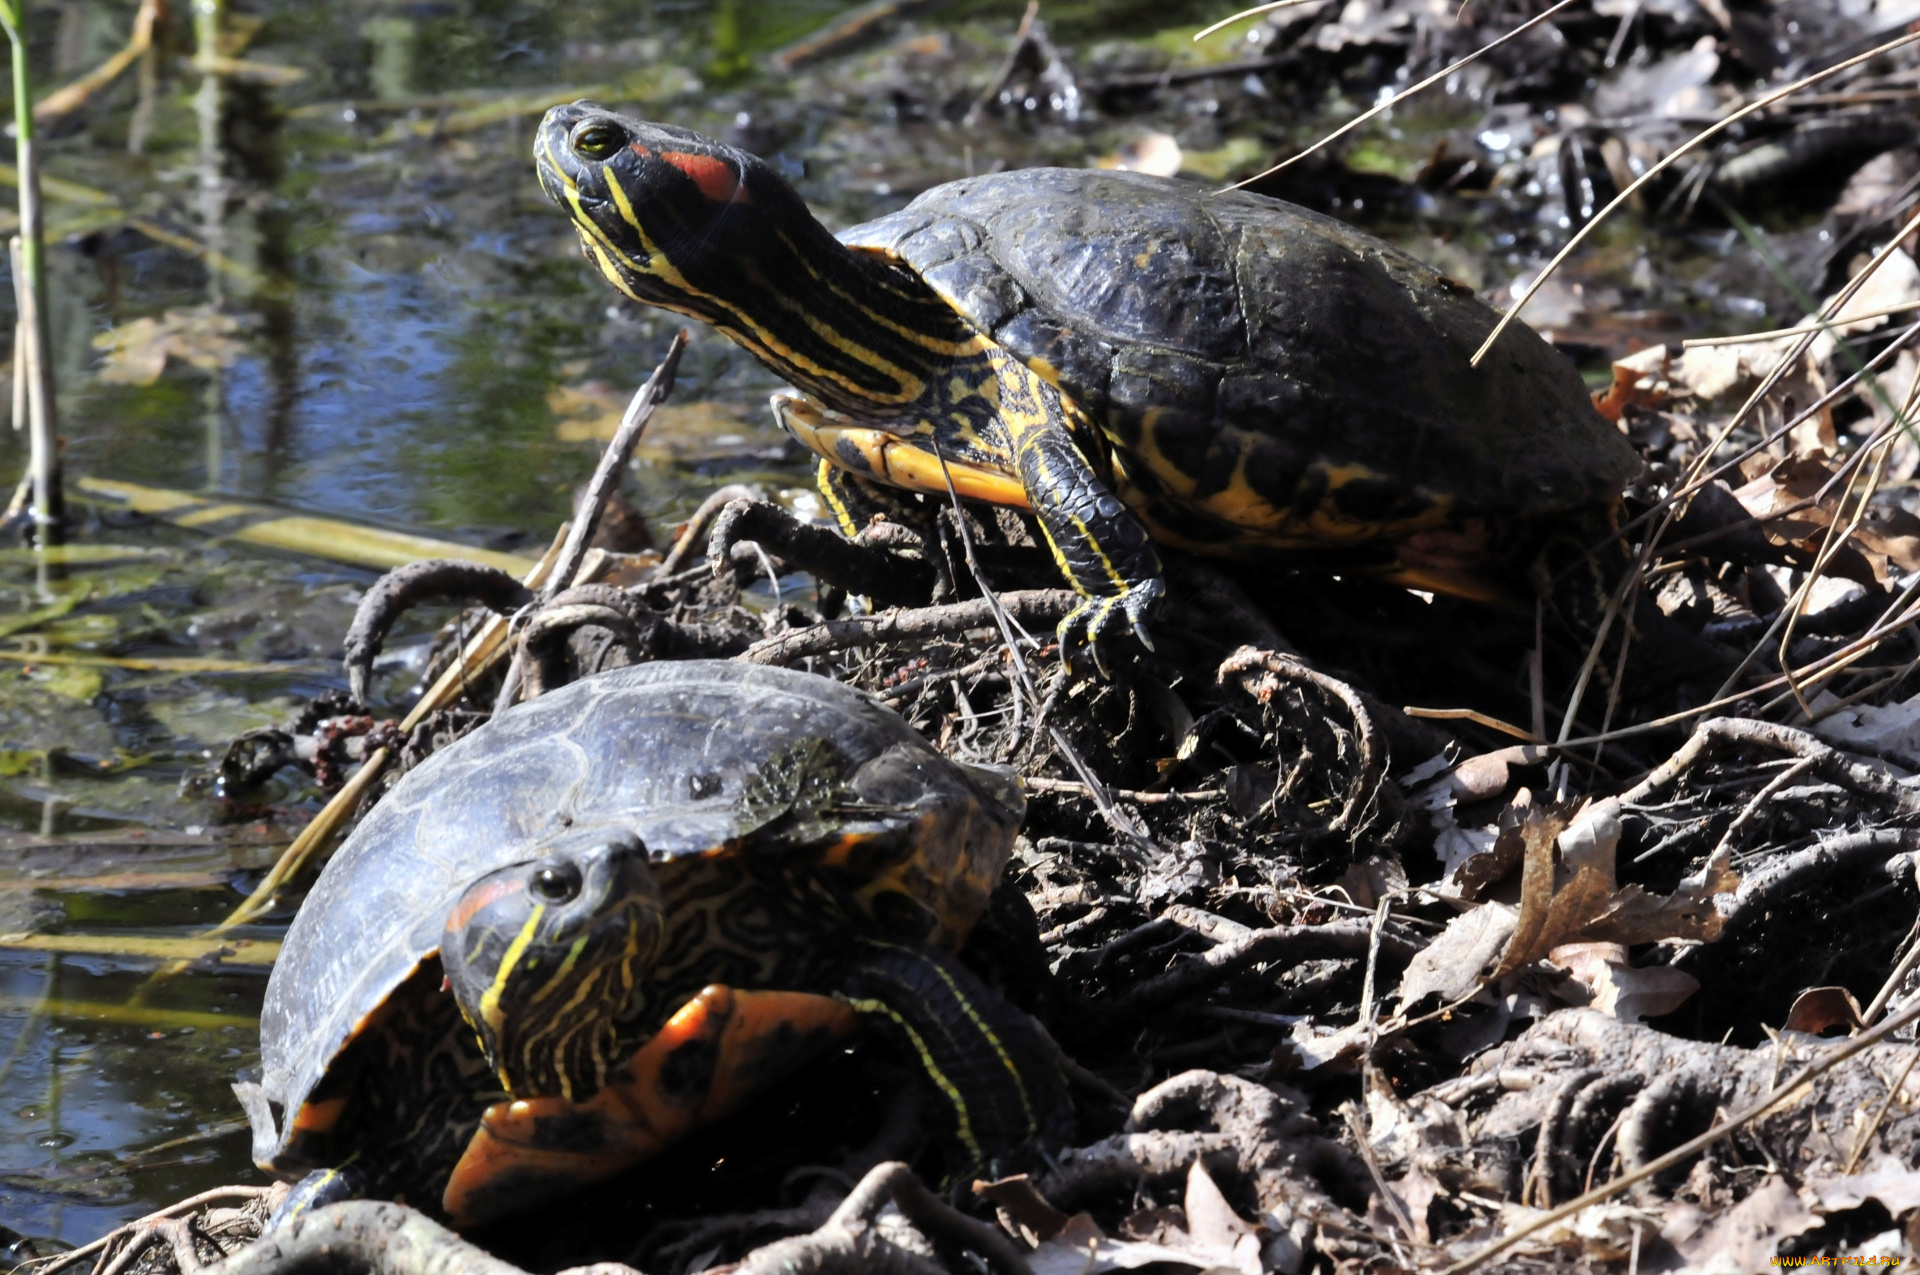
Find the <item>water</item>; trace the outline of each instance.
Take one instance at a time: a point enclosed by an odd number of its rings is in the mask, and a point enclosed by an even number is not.
[[[584,94],[736,140],[770,157],[835,227],[891,210],[927,186],[1000,165],[1091,162],[1153,123],[1224,156],[1249,120],[1309,134],[1316,123],[1233,81],[1170,98],[1159,118],[1015,119],[965,131],[952,120],[999,66],[1019,3],[952,5],[910,39],[788,78],[757,71],[756,59],[840,12],[840,4],[489,0],[469,5],[333,5],[263,0],[233,11],[243,59],[302,72],[296,82],[228,81],[216,103],[184,60],[171,66],[146,110],[128,78],[50,133],[46,170],[99,196],[51,185],[53,327],[68,472],[245,498],[523,552],[544,544],[596,457],[595,426],[655,364],[679,320],[617,302],[534,182],[527,149],[542,106]],[[202,777],[234,734],[286,721],[309,696],[339,685],[338,642],[371,572],[267,553],[136,519],[98,501],[77,509],[76,547],[53,577],[21,551],[0,551],[0,933],[180,938],[225,915],[320,798],[283,781],[245,808],[216,801]],[[151,957],[0,949],[0,1223],[33,1236],[78,1244],[158,1205],[219,1183],[259,1181],[227,1082],[256,1059],[261,969],[200,970],[154,985]],[[668,529],[719,483],[757,481],[776,493],[804,488],[809,466],[765,421],[770,375],[714,334],[697,330],[674,401],[648,437],[629,489],[654,527]],[[1232,5],[1092,4],[1050,6],[1055,37],[1120,70]],[[62,83],[111,53],[130,26],[132,4],[72,0],[34,12],[43,82]],[[1464,220],[1444,248],[1425,230],[1405,235],[1475,282],[1504,275],[1491,238]],[[0,430],[0,474],[20,473],[25,448]],[[1396,130],[1375,147],[1423,155],[1431,141]],[[176,241],[211,245],[215,269]]]

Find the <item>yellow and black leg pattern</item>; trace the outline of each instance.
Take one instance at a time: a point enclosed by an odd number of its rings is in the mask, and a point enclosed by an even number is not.
[[[995,367],[999,382],[999,416],[1011,444],[1015,468],[1061,569],[1084,599],[1058,626],[1063,654],[1070,658],[1087,648],[1102,667],[1101,644],[1118,632],[1129,628],[1146,648],[1153,649],[1147,627],[1165,593],[1161,564],[1144,528],[1095,473],[1073,440],[1066,412],[1056,392],[1029,369],[996,350]]]
[[[1014,1172],[1031,1153],[1063,1145],[1072,1132],[1072,1110],[1054,1052],[1030,1021],[951,957],[925,949],[877,942],[868,943],[845,979],[838,997],[900,1043],[909,1059],[917,1063],[945,1113],[957,1158],[949,1176]]]
[[[892,486],[858,476],[822,458],[817,462],[816,485],[824,503],[847,538],[855,538],[879,517],[915,528],[927,520],[926,511],[913,497]]]

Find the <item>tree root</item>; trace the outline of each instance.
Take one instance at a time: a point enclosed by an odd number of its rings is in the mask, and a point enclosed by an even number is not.
[[[355,701],[365,704],[372,666],[390,629],[404,613],[429,598],[478,603],[501,615],[511,615],[536,600],[531,589],[500,568],[452,559],[428,559],[407,564],[388,572],[364,594],[345,639],[343,660]]]
[[[1432,1099],[1454,1114],[1446,1120],[1418,1119],[1432,1133],[1414,1136],[1417,1146],[1378,1147],[1438,1179],[1449,1188],[1517,1198],[1523,1189],[1552,1175],[1556,1196],[1582,1181],[1617,1112],[1620,1116],[1617,1152],[1623,1171],[1633,1171],[1707,1128],[1719,1112],[1740,1110],[1764,1099],[1835,1042],[1789,1033],[1753,1049],[1684,1040],[1585,1008],[1557,1012],[1475,1061],[1468,1075],[1435,1086],[1411,1101],[1411,1113]],[[1794,1177],[1838,1170],[1855,1156],[1890,1155],[1908,1164],[1920,1149],[1920,1113],[1898,1105],[1860,1148],[1861,1132],[1848,1113],[1881,1107],[1914,1046],[1885,1041],[1812,1079],[1808,1094],[1734,1135],[1751,1160],[1767,1159]],[[1637,1186],[1642,1203],[1659,1199],[1659,1179]],[[1596,1164],[1595,1185],[1612,1176]],[[1484,1108],[1475,1099],[1496,1095]]]
[[[1172,1002],[1195,996],[1254,962],[1286,959],[1296,961],[1341,956],[1366,956],[1371,943],[1371,926],[1364,922],[1343,922],[1319,925],[1277,926],[1253,931],[1176,964],[1170,971],[1138,984],[1112,1000],[1097,1002],[1094,1007],[1101,1023],[1110,1025],[1136,1021],[1140,1015]],[[1380,954],[1402,963],[1411,959],[1421,945],[1400,936],[1382,933]]]
[[[492,1255],[411,1208],[390,1202],[361,1200],[335,1204],[295,1217],[239,1252],[213,1265],[200,1268],[199,1275],[526,1275],[521,1269]],[[639,1275],[632,1268],[610,1262],[576,1269],[566,1275]]]
[[[1314,687],[1325,699],[1340,705],[1353,722],[1359,759],[1342,810],[1328,825],[1327,832],[1355,835],[1372,821],[1384,792],[1389,756],[1367,706],[1353,687],[1315,670],[1298,657],[1246,647],[1235,651],[1219,668],[1216,679],[1224,684],[1231,678],[1263,704],[1271,704],[1284,680]]]
[[[576,678],[658,657],[664,648],[667,621],[627,591],[603,584],[589,584],[566,589],[544,604],[523,629],[520,637],[525,697],[531,699]]]
[[[736,1275],[863,1275],[947,1275],[946,1268],[930,1254],[923,1254],[898,1241],[896,1229],[886,1226],[879,1214],[891,1202],[911,1225],[935,1239],[979,1256],[1000,1275],[1033,1275],[1030,1265],[1008,1237],[991,1225],[963,1215],[933,1195],[902,1161],[876,1165],[817,1231],[766,1245],[730,1267],[718,1268]]]
[[[1723,717],[1703,721],[1684,745],[1619,799],[1624,808],[1644,804],[1653,794],[1677,781],[1687,769],[1701,761],[1718,743],[1743,744],[1774,749],[1811,761],[1814,772],[1822,778],[1859,795],[1891,803],[1899,814],[1920,814],[1920,793],[1907,788],[1881,769],[1826,744],[1805,730],[1754,719]]]
[[[986,599],[978,598],[963,602],[850,617],[784,633],[753,644],[740,657],[752,663],[788,665],[806,658],[857,647],[951,635],[994,626],[992,608]],[[1028,628],[1050,627],[1071,610],[1079,598],[1068,589],[1014,591],[998,595],[998,601],[1007,614]]]
[[[850,593],[869,597],[881,606],[915,606],[929,601],[936,573],[927,560],[851,540],[830,529],[802,523],[782,507],[765,501],[734,500],[725,506],[714,523],[708,542],[708,562],[716,578],[734,578],[736,568],[731,554],[736,543],[757,542],[769,553]]]
[[[1146,1183],[1170,1183],[1199,1163],[1214,1177],[1242,1178],[1257,1197],[1265,1225],[1287,1241],[1283,1246],[1304,1254],[1323,1223],[1347,1231],[1354,1221],[1335,1197],[1364,1205],[1374,1186],[1361,1158],[1321,1133],[1302,1094],[1259,1085],[1235,1076],[1194,1069],[1146,1090],[1135,1102],[1123,1133],[1058,1156],[1055,1168],[1034,1184],[1055,1207],[1070,1210],[1101,1194],[1132,1193]]]

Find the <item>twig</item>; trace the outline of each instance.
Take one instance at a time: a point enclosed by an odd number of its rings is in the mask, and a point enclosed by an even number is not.
[[[1171,805],[1187,803],[1203,803],[1224,798],[1225,789],[1156,792],[1120,789],[1107,790],[1110,797],[1143,805]],[[1094,792],[1083,782],[1037,777],[1022,777],[1022,785],[1031,791],[1060,793],[1093,799]]]
[[[571,586],[606,505],[617,486],[654,411],[671,392],[679,363],[692,335],[684,326],[676,332],[660,364],[631,400],[616,431],[602,454],[553,570],[542,590],[543,601]]]
[[[1849,1176],[1854,1173],[1865,1150],[1883,1123],[1891,1107],[1899,1095],[1916,1062],[1920,1060],[1920,1046],[1916,1046],[1909,1051],[1906,1061],[1898,1076],[1890,1086],[1886,1097],[1870,1122],[1862,1131],[1842,1171],[1842,1176]]]
[[[1222,683],[1230,677],[1237,678],[1244,689],[1263,704],[1271,702],[1282,678],[1311,684],[1323,693],[1337,700],[1354,720],[1359,765],[1340,814],[1329,824],[1330,831],[1354,834],[1361,829],[1385,779],[1387,760],[1378,732],[1361,696],[1351,687],[1312,668],[1302,660],[1273,652],[1242,648],[1225,659],[1215,678]]]
[[[574,517],[555,564],[540,591],[540,603],[547,602],[574,583],[591,538],[609,499],[617,488],[645,428],[656,408],[671,392],[677,367],[690,339],[690,331],[683,327],[676,332],[662,361],[630,401],[620,423],[601,456]],[[524,672],[523,653],[516,649],[494,706],[496,712],[515,703]]]
[[[1706,141],[1753,114],[1813,84],[1920,39],[1920,31],[1900,36],[1867,52],[1790,83],[1729,114],[1697,134],[1651,166],[1581,227],[1518,296],[1470,360],[1470,366],[1478,367],[1498,339],[1544,283],[1604,220],[1667,168]]]
[[[1873,319],[1883,318],[1920,308],[1920,301],[1909,301],[1895,306],[1855,314],[1839,315],[1792,327],[1763,331],[1742,335],[1687,339],[1680,342],[1683,349],[1725,346],[1766,342],[1781,338],[1828,331],[1836,327]]]
[[[986,597],[922,608],[892,609],[875,614],[852,616],[794,630],[753,643],[739,658],[755,664],[789,665],[805,658],[856,647],[942,636],[989,628],[995,621],[992,603]],[[1012,591],[995,597],[1002,609],[1026,623],[1045,624],[1056,622],[1076,605],[1078,596],[1066,589]]]
[[[1578,1],[1560,0],[1556,4],[1502,36],[1459,59],[1419,83],[1388,98],[1296,154],[1256,175],[1229,186],[1224,190],[1236,190],[1269,177],[1319,150],[1409,97],[1443,81],[1463,67],[1557,15]]]
[[[1547,742],[1540,734],[1514,725],[1476,710],[1460,708],[1427,708],[1415,706],[1405,706],[1401,710],[1407,717],[1430,720],[1466,720],[1531,744],[1543,745]]]
[[[1759,810],[1780,791],[1816,765],[1818,759],[1813,757],[1802,757],[1791,764],[1772,779],[1753,797],[1728,826],[1709,858],[1730,848],[1734,837]]]
[[[159,0],[141,0],[127,44],[109,57],[99,66],[63,87],[50,93],[33,106],[35,122],[43,122],[61,117],[83,105],[96,92],[114,80],[152,47],[154,28],[160,12]]]
[[[651,583],[665,584],[684,567],[686,558],[705,548],[705,533],[715,517],[731,502],[738,499],[760,500],[760,493],[753,488],[742,484],[727,484],[708,495],[686,523],[684,529],[655,573]]]
[[[1218,21],[1202,29],[1191,38],[1196,44],[1203,39],[1243,20],[1263,14],[1308,3],[1314,3],[1316,0],[1272,0],[1272,2],[1246,9]]]
[[[1253,931],[1240,939],[1222,943],[1175,966],[1167,972],[1140,983],[1110,1001],[1095,1001],[1094,1008],[1106,1022],[1119,1023],[1136,1020],[1141,1014],[1181,998],[1195,995],[1235,972],[1258,961],[1286,958],[1301,960],[1337,956],[1364,956],[1372,942],[1372,923],[1338,922],[1320,925],[1280,926]],[[1380,952],[1399,961],[1410,960],[1422,945],[1384,931],[1380,938]]]
[[[1879,1017],[1907,977],[1920,961],[1920,917],[1917,918],[1905,941],[1903,954],[1873,999],[1861,1015],[1863,1024],[1870,1025]]]
[[[1042,704],[1029,669],[1016,640],[1013,621],[977,559],[965,512],[936,434],[932,437],[954,513],[965,561],[999,629],[1020,691],[1034,708],[1038,719]],[[1110,795],[1060,727],[1048,723],[1046,729],[1057,750],[1086,787],[1093,802],[1108,825],[1121,835],[1146,862],[1158,857],[1160,851],[1146,831],[1115,805]],[[1037,0],[1032,0],[1028,12],[1030,20],[1037,11]]]

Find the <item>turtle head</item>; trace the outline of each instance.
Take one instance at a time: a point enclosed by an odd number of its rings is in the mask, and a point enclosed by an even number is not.
[[[602,834],[573,838],[542,850],[537,856],[487,873],[468,885],[449,912],[441,947],[441,962],[463,1015],[477,1033],[490,1067],[513,1098],[552,1094],[581,1101],[598,1091],[619,1061],[614,1055],[616,1016],[627,1007],[656,956],[662,932],[662,904],[645,849],[634,837]]]
[[[752,273],[755,255],[778,250],[779,233],[800,234],[812,226],[830,243],[790,186],[756,156],[683,129],[628,117],[585,101],[549,109],[538,131],[533,152],[543,190],[572,217],[586,255],[619,290],[634,299],[721,323]]]

